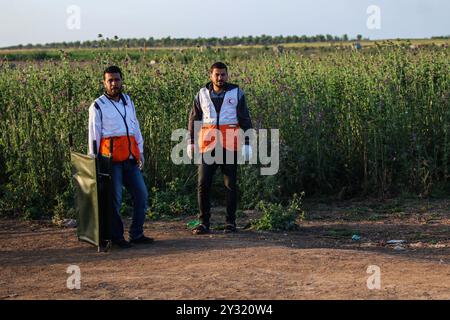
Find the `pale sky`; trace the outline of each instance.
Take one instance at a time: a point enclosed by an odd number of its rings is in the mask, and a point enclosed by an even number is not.
[[[310,35],[323,34],[342,35],[346,33],[351,37],[361,34],[372,39],[401,38],[419,38],[450,34],[450,0],[238,0],[216,1],[184,0],[151,0],[147,1],[129,0],[123,1],[113,0],[1,0],[0,22],[0,47],[19,44],[95,40],[100,32],[106,37],[135,38],[187,37],[185,38],[261,35]],[[369,15],[366,8],[374,4],[380,8],[380,29],[368,29],[367,22]],[[74,4],[79,10],[79,20],[67,9]],[[79,21],[79,28],[70,29],[67,25],[68,21],[73,23]]]

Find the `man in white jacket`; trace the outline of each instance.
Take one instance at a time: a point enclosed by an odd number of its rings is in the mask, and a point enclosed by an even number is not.
[[[121,248],[128,248],[135,244],[145,244],[152,243],[154,239],[144,236],[143,227],[147,205],[148,193],[141,171],[144,164],[144,155],[143,140],[132,99],[127,95],[122,93],[122,72],[118,66],[110,66],[104,72],[103,84],[106,92],[96,100],[89,108],[89,136],[88,140],[89,150],[89,155],[94,156],[101,155],[109,156],[111,153],[109,149],[112,141],[113,148],[112,153],[113,162],[112,169],[112,180],[113,190],[112,243]],[[122,203],[122,190],[123,184],[132,195],[134,207],[133,219],[129,231],[129,241],[125,241],[123,222],[120,215],[120,210]],[[97,147],[97,155],[94,152],[94,140]]]
[[[198,168],[198,202],[200,211],[199,218],[202,223],[193,230],[193,234],[202,234],[209,233],[210,223],[210,191],[215,170],[220,167],[224,177],[224,182],[226,189],[226,197],[227,203],[225,232],[236,232],[236,215],[238,191],[237,186],[237,152],[241,151],[246,161],[250,160],[252,153],[250,142],[247,137],[244,145],[241,149],[237,134],[240,128],[244,131],[251,129],[252,124],[243,91],[236,85],[228,83],[228,73],[227,66],[221,62],[215,62],[210,69],[210,82],[203,87],[195,97],[189,120],[190,142],[188,146],[188,155],[192,158],[194,151],[195,139],[198,139],[199,151],[202,157],[202,162]],[[210,164],[206,159],[215,158],[217,154],[222,154],[224,159]],[[195,132],[195,127],[200,127],[200,132]]]

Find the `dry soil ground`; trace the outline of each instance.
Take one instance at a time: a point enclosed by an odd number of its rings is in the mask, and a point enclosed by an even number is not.
[[[450,201],[444,200],[431,201],[423,200],[401,202],[393,200],[381,202],[311,203],[305,205],[307,219],[301,223],[298,230],[287,232],[261,232],[243,228],[256,213],[252,212],[241,213],[239,220],[240,231],[235,234],[224,234],[217,228],[211,235],[194,236],[189,233],[185,225],[192,217],[170,221],[146,222],[145,232],[156,239],[155,244],[124,250],[114,249],[107,253],[97,253],[95,248],[76,239],[76,229],[57,227],[46,221],[28,222],[13,220],[0,220],[0,299],[450,299]],[[81,273],[81,290],[69,290],[65,284],[69,276],[66,272],[69,265],[79,265]],[[368,289],[367,281],[370,276],[367,272],[369,266],[380,267],[381,289]],[[408,241],[400,248],[385,243],[392,239]],[[219,209],[212,215],[219,225],[224,218]],[[354,233],[361,235],[361,241],[351,240]]]

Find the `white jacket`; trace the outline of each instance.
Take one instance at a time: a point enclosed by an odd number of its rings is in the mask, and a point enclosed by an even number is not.
[[[137,119],[134,105],[130,97],[126,94],[122,94],[124,100],[120,99],[119,102],[109,99],[105,94],[96,99],[89,109],[89,118],[88,149],[88,153],[90,156],[94,156],[93,141],[96,140],[97,148],[97,153],[99,150],[101,138],[127,135],[127,125],[128,127],[128,134],[135,137],[141,154],[144,152],[143,143],[144,143],[139,124]],[[123,118],[125,115],[126,126]]]
[[[211,125],[221,125],[238,124],[237,110],[238,102],[238,87],[226,92],[220,112],[218,117],[214,104],[211,99],[209,90],[206,88],[202,88],[199,92],[199,103],[202,110],[203,115],[202,120],[202,124]]]

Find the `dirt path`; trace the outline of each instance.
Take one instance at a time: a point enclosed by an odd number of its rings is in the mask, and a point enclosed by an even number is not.
[[[434,203],[420,202],[397,209],[350,203],[343,206],[314,204],[307,208],[308,220],[303,222],[299,230],[286,233],[262,232],[241,229],[237,234],[224,234],[216,229],[211,235],[193,236],[185,229],[187,218],[179,221],[146,223],[146,234],[156,237],[156,242],[148,246],[137,246],[128,250],[115,249],[107,253],[98,254],[93,246],[76,241],[75,229],[59,228],[44,222],[22,222],[0,219],[0,299],[450,299],[450,225],[449,202],[439,201]],[[79,265],[81,272],[81,290],[69,290],[66,286],[67,275],[66,270],[69,265]],[[381,289],[369,290],[367,286],[367,268],[371,265],[379,266],[381,273]],[[400,238],[408,241],[402,250],[395,250],[393,246],[385,245],[385,240]],[[362,235],[361,241],[352,241],[351,234],[357,231]],[[240,225],[245,225],[249,214],[240,218]],[[218,221],[222,218],[216,213]]]

